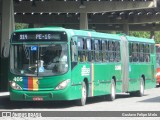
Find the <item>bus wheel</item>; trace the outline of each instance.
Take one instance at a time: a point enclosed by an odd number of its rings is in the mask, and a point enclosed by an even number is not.
[[[111,92],[109,96],[108,95],[108,100],[111,101],[115,100],[116,96],[116,88],[114,80],[112,80],[111,83],[111,89],[110,87],[111,91]]]
[[[81,91],[82,95],[81,99],[78,100],[77,103],[79,106],[84,106],[86,104],[87,94],[87,88],[85,82],[83,80],[82,86],[82,90]]]
[[[130,92],[130,96],[134,96],[132,97],[137,96],[142,97],[144,94],[144,80],[142,78],[140,81],[140,89],[141,90],[137,91]]]
[[[142,78],[140,81],[140,90],[139,90],[137,95],[140,97],[142,97],[144,94],[144,80]]]

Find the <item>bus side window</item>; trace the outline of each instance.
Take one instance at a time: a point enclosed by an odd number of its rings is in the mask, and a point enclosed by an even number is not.
[[[109,41],[109,62],[114,62],[114,42],[113,41]]]
[[[115,41],[112,41],[112,62],[115,62]]]
[[[138,60],[138,44],[134,43],[133,44],[133,53],[132,51],[133,55],[132,53],[133,56],[132,61],[134,62],[138,62],[139,58]]]
[[[132,61],[133,59],[133,55],[132,54],[133,50],[133,46],[132,45],[134,44],[130,43],[129,44],[129,61],[132,62],[134,61]]]
[[[119,42],[115,42],[115,62],[120,62],[120,43]]]
[[[94,62],[95,58],[95,44],[94,40],[91,40],[91,61]]]
[[[86,55],[87,61],[91,62],[92,61],[91,56],[91,39],[87,38],[89,39],[86,39],[87,48],[86,49]]]
[[[139,62],[144,62],[144,53],[143,55],[144,51],[144,44],[140,43],[142,44],[139,44]]]
[[[72,62],[77,62],[78,55],[77,54],[77,45],[76,41],[71,40],[71,56],[72,60],[71,58]]]
[[[78,61],[80,62],[84,62],[85,61],[85,57],[84,48],[85,47],[84,43],[84,39],[79,37],[78,40]]]
[[[99,47],[100,49],[99,45],[100,47],[99,40],[95,40],[95,61],[98,62],[99,60]]]
[[[145,52],[144,55],[145,62],[150,62],[150,54],[149,45],[147,44],[145,44],[144,49]]]
[[[99,61],[102,62],[102,40],[99,40]]]
[[[102,40],[102,61],[105,62],[107,61],[107,57],[106,50],[107,50],[106,45],[106,41]]]
[[[109,62],[109,41],[106,41],[106,61]]]
[[[155,45],[151,44],[151,48],[150,49],[152,55],[154,52],[154,46]]]
[[[139,43],[136,44],[137,48],[137,57],[138,61],[137,62],[141,61],[139,60],[140,52],[140,48],[139,50],[140,46],[139,48]]]

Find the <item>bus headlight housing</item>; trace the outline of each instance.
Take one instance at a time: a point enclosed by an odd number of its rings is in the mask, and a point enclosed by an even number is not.
[[[16,90],[22,90],[22,89],[18,84],[13,81],[8,82],[10,83],[11,88],[15,89]]]
[[[66,88],[70,81],[70,79],[68,79],[64,81],[59,84],[55,89],[56,90],[61,90],[65,88]]]

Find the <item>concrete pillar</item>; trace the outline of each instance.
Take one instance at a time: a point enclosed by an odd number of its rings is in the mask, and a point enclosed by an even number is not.
[[[87,13],[80,13],[80,29],[88,29],[88,18]]]
[[[155,38],[155,31],[150,31],[150,38],[153,39]]]
[[[9,41],[11,34],[15,28],[14,19],[14,11],[13,4],[13,0],[3,0],[2,3],[2,33],[3,33],[1,37],[1,55],[4,57],[8,57],[9,53]]]
[[[10,38],[11,34],[15,28],[14,21],[14,15],[13,0],[2,0],[2,27],[1,44],[1,63],[0,67],[1,65],[0,82],[0,91],[7,91],[8,89],[8,78],[9,62],[9,58],[8,60],[9,52],[9,46]]]
[[[123,29],[123,33],[126,33],[124,34],[129,35],[129,29],[128,20],[124,20]]]

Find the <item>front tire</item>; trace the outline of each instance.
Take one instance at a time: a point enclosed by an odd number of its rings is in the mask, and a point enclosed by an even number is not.
[[[86,84],[83,80],[81,92],[81,96],[82,94],[81,99],[78,100],[77,103],[79,106],[84,106],[86,104],[87,94],[87,89]]]

